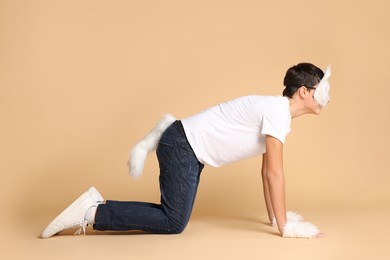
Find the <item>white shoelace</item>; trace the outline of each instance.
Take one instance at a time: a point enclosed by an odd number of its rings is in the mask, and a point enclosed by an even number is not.
[[[86,236],[86,228],[88,225],[88,223],[86,219],[84,219],[81,223],[76,226],[79,226],[79,230],[78,228],[74,234],[75,235],[80,235],[82,232],[84,236],[85,234]]]
[[[87,209],[87,210],[84,216],[83,220],[75,224],[76,229],[78,227],[79,227],[74,234],[75,235],[80,235],[82,232],[84,236],[85,234],[86,236],[86,227],[87,227],[89,223],[88,224],[88,219],[86,218],[88,211],[92,208],[97,208],[99,204],[103,203],[100,201],[95,205],[94,205]]]

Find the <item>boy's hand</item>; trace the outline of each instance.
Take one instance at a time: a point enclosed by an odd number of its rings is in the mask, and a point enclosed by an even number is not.
[[[325,234],[319,231],[319,229],[314,225],[308,222],[303,221],[303,220],[302,216],[295,212],[289,211],[286,212],[287,222],[284,228],[282,236],[286,238],[320,238],[325,237]],[[276,221],[275,216],[272,221],[272,226],[276,226]]]
[[[320,232],[318,228],[313,224],[308,222],[302,221],[287,221],[286,225],[284,226],[283,233],[283,237],[288,238],[320,238],[326,236],[321,232]]]
[[[287,211],[286,213],[287,221],[299,221],[303,220],[302,216],[295,212],[291,211]],[[276,219],[277,218],[273,217],[271,225],[275,227],[277,226]]]

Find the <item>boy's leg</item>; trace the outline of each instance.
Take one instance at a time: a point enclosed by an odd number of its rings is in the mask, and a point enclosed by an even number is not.
[[[99,205],[95,218],[95,223],[94,228],[98,230],[141,230],[154,233],[164,233],[169,234],[182,232],[187,224],[192,210],[199,182],[200,174],[203,168],[202,164],[198,162],[181,128],[174,124],[167,129],[161,139],[157,151],[157,155],[159,160],[160,172],[161,205],[138,202],[121,202],[109,201],[105,204]]]

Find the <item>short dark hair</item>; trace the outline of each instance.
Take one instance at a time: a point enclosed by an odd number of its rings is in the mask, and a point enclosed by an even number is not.
[[[312,88],[317,85],[324,75],[324,73],[321,69],[314,65],[310,63],[300,63],[288,69],[284,78],[284,82],[283,83],[285,87],[283,91],[283,96],[288,96],[290,99],[301,86],[305,86],[308,88]]]

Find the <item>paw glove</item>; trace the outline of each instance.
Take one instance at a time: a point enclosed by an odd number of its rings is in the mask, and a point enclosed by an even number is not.
[[[290,211],[286,212],[287,221],[283,229],[283,237],[288,238],[311,238],[320,233],[320,230],[313,224],[305,221],[304,222],[302,217],[298,214],[294,212]],[[272,222],[272,226],[276,226],[276,219],[274,218]]]

